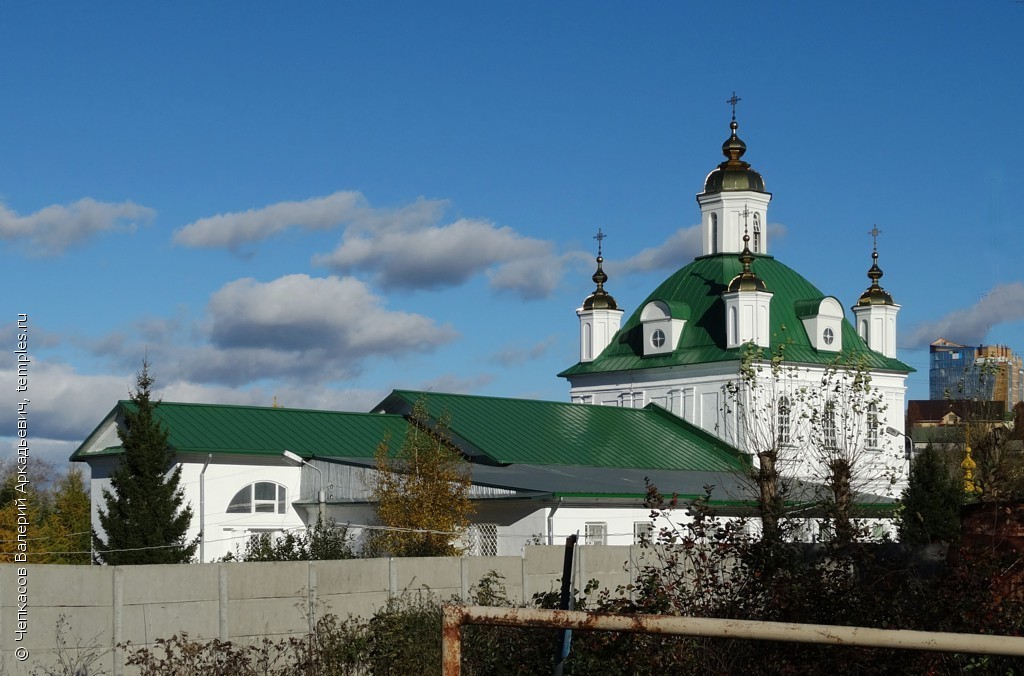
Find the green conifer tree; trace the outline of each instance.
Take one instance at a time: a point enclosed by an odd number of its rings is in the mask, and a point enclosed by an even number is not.
[[[182,506],[183,495],[179,487],[181,466],[174,467],[174,453],[168,443],[168,430],[153,416],[160,402],[152,399],[151,389],[156,379],[150,374],[148,361],[143,361],[143,369],[137,376],[136,388],[131,397],[131,405],[124,409],[124,427],[117,430],[123,451],[119,464],[110,475],[110,488],[103,491],[106,509],[99,509],[99,520],[106,537],[106,542],[94,531],[93,540],[96,556],[101,562],[112,565],[183,563],[191,560],[198,545],[198,537],[189,542],[185,539],[192,517],[191,505]]]
[[[907,486],[903,494],[897,524],[900,542],[911,544],[926,544],[930,542],[958,542],[960,535],[960,510],[964,495],[962,484],[950,470],[949,463],[942,453],[929,445],[912,462]]]

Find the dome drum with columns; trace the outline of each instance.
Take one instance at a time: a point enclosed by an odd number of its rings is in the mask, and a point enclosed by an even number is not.
[[[803,367],[810,378],[842,360],[856,361],[870,370],[873,384],[883,392],[889,414],[887,424],[902,431],[906,376],[914,369],[896,358],[896,317],[899,307],[878,282],[881,277],[876,246],[868,276],[872,283],[853,307],[854,324],[847,320],[841,303],[768,254],[767,211],[772,195],[765,191],[764,178],[742,159],[747,145],[739,138],[734,106],[730,136],[722,146],[726,159],[709,174],[697,199],[701,213],[703,254],[670,275],[627,318],[605,288],[608,279],[598,255],[597,289],[577,312],[581,323],[581,361],[559,374],[569,380],[573,402],[639,407],[654,402],[712,433],[723,435],[723,387],[737,378],[742,352],[750,343],[762,349],[766,359],[783,348],[786,362]]]

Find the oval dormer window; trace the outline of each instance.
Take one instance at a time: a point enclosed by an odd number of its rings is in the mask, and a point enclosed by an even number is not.
[[[657,348],[661,348],[665,343],[665,333],[660,329],[656,329],[651,335],[651,343],[653,347]]]
[[[830,328],[825,328],[823,332],[823,340],[826,345],[832,345],[834,338],[834,331]]]

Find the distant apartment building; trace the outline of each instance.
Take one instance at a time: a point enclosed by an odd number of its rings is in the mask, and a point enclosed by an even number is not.
[[[929,396],[931,400],[970,400],[1003,402],[1006,411],[1011,411],[1016,403],[1024,400],[1024,364],[1021,357],[1006,346],[965,346],[941,338],[930,344]]]

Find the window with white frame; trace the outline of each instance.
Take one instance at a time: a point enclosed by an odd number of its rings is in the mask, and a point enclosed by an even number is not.
[[[829,400],[825,405],[822,421],[822,435],[825,448],[831,450],[838,448],[837,438],[836,417],[835,403]]]
[[[872,403],[868,406],[867,419],[867,448],[876,449],[880,447],[879,426],[879,421],[877,405]]]
[[[718,252],[718,221],[717,214],[712,213],[710,217],[711,223],[710,243],[711,247],[711,253],[714,254]]]
[[[753,249],[754,253],[761,253],[761,226],[759,213],[754,213],[753,218],[753,243],[754,247]]]
[[[634,544],[640,544],[645,541],[651,543],[654,539],[654,528],[651,521],[637,521],[633,523]]]
[[[607,524],[604,522],[586,522],[584,533],[586,545],[603,545],[607,544]]]
[[[480,523],[469,526],[469,554],[476,556],[497,556],[497,523]]]
[[[286,488],[282,485],[272,482],[263,481],[250,484],[239,490],[231,500],[226,511],[230,513],[272,513],[285,514],[287,502],[286,497]]]
[[[777,415],[777,436],[779,445],[787,445],[791,444],[791,404],[790,399],[786,396],[782,396],[779,400]]]

